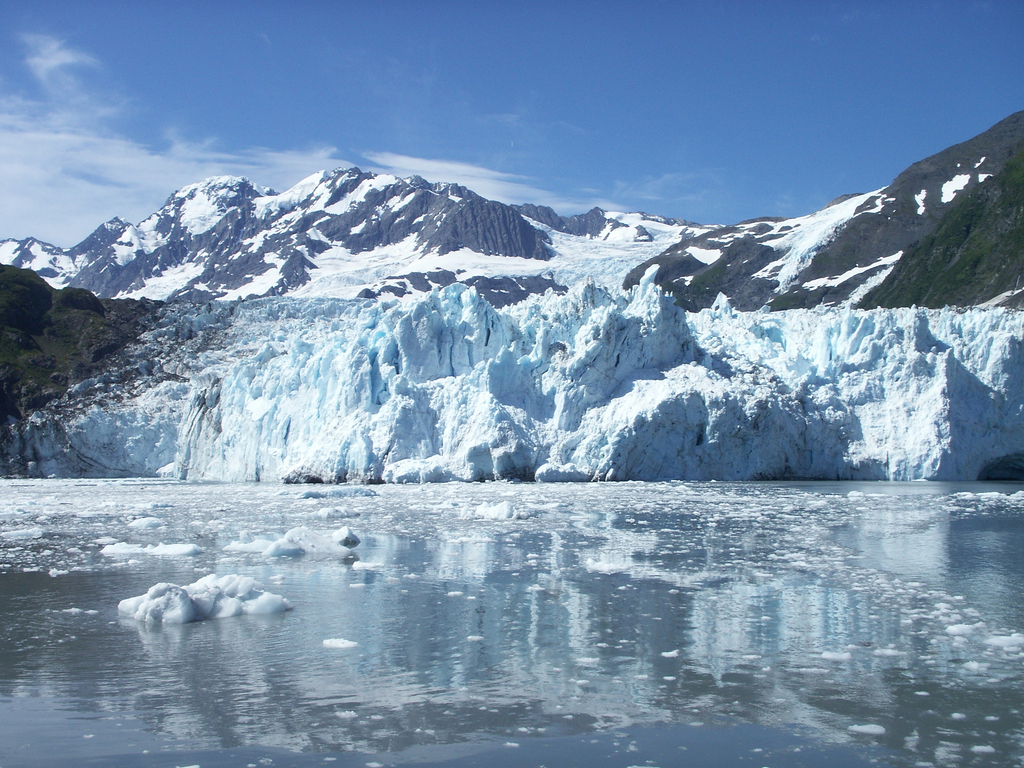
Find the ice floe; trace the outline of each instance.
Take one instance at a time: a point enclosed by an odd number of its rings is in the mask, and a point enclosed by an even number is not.
[[[183,586],[165,582],[156,584],[143,595],[123,600],[118,604],[118,612],[141,622],[154,623],[181,624],[208,619],[216,619],[248,614],[268,614],[284,612],[291,609],[291,604],[282,596],[264,591],[262,584],[251,577],[232,574],[219,577],[215,574],[210,574],[189,585]]]

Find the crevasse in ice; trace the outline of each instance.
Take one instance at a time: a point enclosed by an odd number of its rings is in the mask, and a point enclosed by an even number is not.
[[[586,281],[560,297],[549,293],[497,311],[471,289],[457,284],[414,300],[384,302],[279,298],[245,302],[234,308],[220,347],[194,362],[187,385],[161,385],[139,393],[112,409],[92,408],[64,426],[68,444],[80,453],[144,474],[172,464],[174,476],[191,479],[421,482],[488,479],[589,480],[834,478],[843,479],[975,479],[994,462],[1024,451],[1024,315],[1009,310],[853,310],[846,308],[739,313],[722,296],[712,309],[688,315],[654,285],[652,272],[630,293],[613,292]],[[56,451],[44,470],[62,471]]]

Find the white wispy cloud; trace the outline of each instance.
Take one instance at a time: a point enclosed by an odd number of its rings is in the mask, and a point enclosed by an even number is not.
[[[197,143],[170,137],[159,146],[148,146],[108,130],[104,118],[118,109],[115,98],[101,99],[89,93],[72,73],[76,68],[100,66],[94,58],[55,39],[35,34],[21,37],[26,49],[25,63],[42,87],[43,97],[36,99],[0,92],[0,239],[32,236],[65,247],[80,241],[101,223],[116,215],[137,222],[161,206],[171,192],[185,185],[213,175],[241,175],[263,185],[284,189],[315,171],[350,165],[330,146],[284,151],[257,147],[235,152],[220,151],[214,142]]]
[[[28,51],[24,62],[44,86],[53,86],[60,82],[67,83],[72,76],[69,70],[79,66],[98,67],[100,62],[88,53],[68,47],[63,41],[44,35],[32,34],[23,34],[20,39]]]
[[[369,170],[404,177],[418,175],[432,182],[453,182],[467,187],[481,196],[509,204],[530,203],[549,206],[560,213],[577,213],[595,205],[608,207],[608,203],[589,199],[570,199],[537,186],[529,177],[501,172],[484,167],[456,161],[420,158],[388,152],[366,152],[363,156],[374,164]]]
[[[102,62],[88,52],[81,51],[56,38],[36,34],[20,36],[25,53],[23,61],[39,87],[36,97],[6,91],[0,78],[0,239],[34,237],[66,248],[82,240],[99,225],[116,215],[136,223],[158,209],[175,189],[214,175],[246,176],[258,184],[284,190],[314,172],[353,165],[332,146],[285,150],[256,147],[226,152],[215,141],[195,142],[170,134],[158,145],[146,144],[117,133],[111,126],[129,110],[128,102],[115,94],[93,92],[86,76],[103,68]],[[596,205],[609,209],[621,209],[588,190],[570,198],[540,187],[535,179],[458,161],[421,158],[389,152],[369,152],[362,156],[372,164],[367,170],[402,176],[420,175],[431,181],[460,183],[485,197],[511,204],[529,203],[547,205],[564,214],[578,213]]]
[[[667,204],[676,209],[694,212],[690,214],[702,221],[706,212],[716,209],[724,198],[726,186],[719,171],[712,170],[681,173],[668,173],[657,176],[648,176],[626,182],[621,180],[615,184],[615,197],[637,201],[642,205],[663,206]]]

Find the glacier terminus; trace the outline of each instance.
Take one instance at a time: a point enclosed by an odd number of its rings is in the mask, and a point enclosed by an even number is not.
[[[1016,478],[1024,461],[1023,318],[1013,310],[821,307],[804,310],[737,312],[723,295],[710,309],[687,313],[654,284],[654,268],[629,292],[583,280],[562,296],[552,291],[497,309],[472,287],[456,284],[407,297],[367,299],[269,297],[241,302],[208,302],[201,311],[168,303],[158,324],[108,372],[75,385],[64,403],[10,428],[6,458],[34,476],[161,476],[195,480],[394,483],[507,479],[543,481],[717,479],[975,480]]]

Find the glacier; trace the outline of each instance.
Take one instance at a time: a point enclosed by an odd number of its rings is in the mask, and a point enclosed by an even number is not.
[[[585,280],[562,296],[549,292],[497,310],[469,286],[455,284],[428,294],[389,300],[272,298],[206,304],[202,311],[168,304],[163,326],[151,332],[130,363],[143,373],[124,386],[93,380],[74,387],[57,416],[38,411],[9,433],[6,451],[30,459],[30,475],[160,475],[192,480],[393,483],[493,480],[763,480],[768,479],[967,480],[1018,476],[1024,466],[1024,314],[1004,309],[948,309],[735,311],[723,295],[711,308],[687,313],[655,285],[653,268],[626,293]]]

